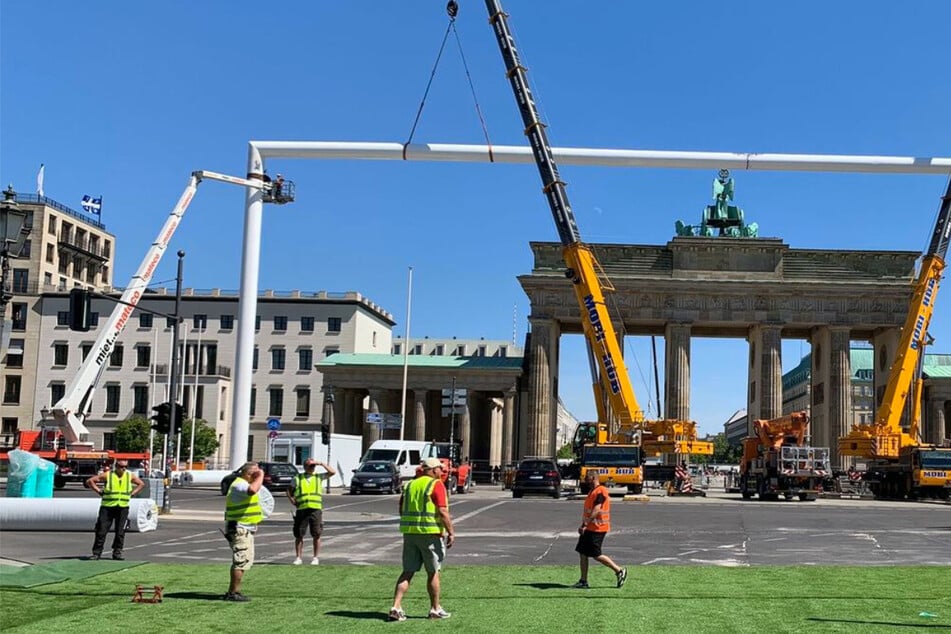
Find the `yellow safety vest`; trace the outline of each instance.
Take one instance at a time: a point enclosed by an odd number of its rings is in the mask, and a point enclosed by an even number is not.
[[[306,474],[298,474],[295,478],[295,483],[294,497],[297,503],[297,509],[322,509],[321,475],[314,474],[310,477]]]
[[[242,502],[235,502],[232,498],[231,493],[237,482],[237,478],[229,488],[228,494],[226,498],[225,521],[235,521],[242,524],[255,524],[260,523],[263,519],[263,514],[258,493],[250,495],[246,501]]]
[[[128,507],[130,504],[132,485],[131,475],[127,470],[122,476],[118,476],[115,472],[111,472],[107,475],[102,494],[101,505],[105,507]]]
[[[405,534],[442,534],[442,528],[436,505],[432,502],[431,494],[437,480],[428,476],[421,476],[411,481],[406,487],[403,496],[403,504],[401,510],[400,531]]]

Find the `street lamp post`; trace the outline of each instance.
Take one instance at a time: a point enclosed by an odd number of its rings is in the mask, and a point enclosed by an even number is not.
[[[11,184],[3,193],[3,198],[0,202],[0,360],[4,359],[10,330],[6,323],[6,308],[13,296],[10,286],[10,259],[19,255],[26,237],[23,231],[26,221],[27,214],[20,210],[15,198],[16,194]]]

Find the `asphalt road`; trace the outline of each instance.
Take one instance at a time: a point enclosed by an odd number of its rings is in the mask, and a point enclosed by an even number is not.
[[[605,552],[623,565],[873,565],[926,564],[951,565],[951,509],[948,504],[857,500],[780,501],[776,502],[743,501],[738,495],[712,493],[708,498],[670,498],[651,495],[648,502],[625,502],[620,496],[612,499],[612,531],[605,543]],[[451,507],[458,538],[447,563],[487,565],[576,564],[574,549],[582,505],[581,499],[524,498],[516,500],[498,487],[481,486],[472,494],[452,496]],[[175,488],[172,492],[173,513],[160,518],[158,531],[126,534],[126,558],[156,562],[228,563],[231,554],[221,534],[224,500],[216,490]],[[362,565],[399,564],[401,542],[398,531],[397,496],[354,496],[336,493],[324,497],[325,532],[322,541],[320,563]],[[90,533],[5,531],[0,534],[0,559],[31,563],[87,556],[94,536]],[[256,541],[258,563],[290,563],[293,557],[290,504],[279,493],[274,514],[261,525]],[[89,496],[88,492],[73,485],[55,495],[66,497]]]

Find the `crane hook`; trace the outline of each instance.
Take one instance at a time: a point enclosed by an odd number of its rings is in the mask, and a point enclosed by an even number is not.
[[[459,6],[455,0],[449,0],[446,7],[447,12],[451,20],[455,19],[458,13]]]

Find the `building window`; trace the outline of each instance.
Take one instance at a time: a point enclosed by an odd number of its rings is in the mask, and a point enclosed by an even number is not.
[[[299,351],[299,371],[311,371],[313,364],[313,350],[309,348],[301,348]]]
[[[54,257],[55,249],[53,244],[47,244],[46,251],[46,263],[54,263]]]
[[[7,351],[6,364],[7,368],[23,368],[24,345],[25,339],[14,339],[10,338]]]
[[[194,416],[195,420],[203,419],[204,386],[198,386],[195,396],[195,401]]]
[[[198,330],[203,330],[207,328],[207,314],[195,314],[193,317],[193,329]]]
[[[117,414],[119,411],[121,392],[120,394],[120,385],[106,385],[106,402],[105,413],[110,414]]]
[[[315,325],[315,318],[312,316],[302,316],[301,319],[301,332],[313,332]]]
[[[13,269],[12,290],[13,293],[24,293],[28,292],[29,276],[29,269],[20,269],[16,268]]]
[[[250,410],[249,415],[253,417],[255,415],[256,395],[256,387],[252,387],[250,391]]]
[[[48,287],[52,286],[52,273],[48,272],[44,273],[44,283],[46,287]]]
[[[50,385],[50,404],[53,405],[57,404],[65,395],[66,387],[64,383],[55,383]]]
[[[458,344],[453,352],[453,356],[465,356],[466,351],[466,347],[465,344]]]
[[[87,274],[87,283],[95,283],[97,275],[97,269],[92,266],[88,267],[86,272]]]
[[[287,331],[287,326],[288,320],[287,316],[274,316],[274,330],[279,331]]]
[[[133,385],[133,414],[149,414],[149,390],[147,385]]]
[[[57,326],[68,326],[70,323],[70,311],[57,311]]]
[[[136,367],[142,368],[150,366],[151,356],[151,347],[148,345],[141,345],[136,348]]]
[[[259,350],[256,345],[253,351],[252,367],[253,371],[258,369],[259,355]]]
[[[90,312],[90,328],[97,328],[99,324],[99,312]]]
[[[328,332],[340,332],[342,323],[341,318],[337,317],[329,317],[328,320]]]
[[[91,351],[93,344],[89,343],[84,343],[80,345],[82,360],[85,361]]]
[[[268,412],[269,416],[282,416],[283,392],[283,388],[269,388],[269,410]]]
[[[324,352],[325,358],[331,356],[340,352],[339,348],[333,347],[327,347],[329,348],[325,348]]]
[[[0,423],[0,433],[7,435],[16,433],[18,426],[18,419],[14,417],[10,418],[4,417]]]
[[[377,343],[377,332],[373,330],[372,335],[372,347],[376,347]]]
[[[29,238],[23,243],[19,257],[24,258],[28,258],[31,256],[32,248],[32,242]]]
[[[232,330],[234,326],[234,315],[221,315],[220,320],[220,328],[224,330]]]
[[[286,352],[284,348],[274,348],[271,350],[272,360],[272,370],[285,370],[285,364]]]
[[[477,356],[481,357],[485,357],[487,352],[487,346],[485,345],[479,345],[478,347]]]
[[[22,331],[26,330],[27,322],[27,303],[18,303],[14,302],[12,305],[12,324],[11,329],[14,331]]]
[[[260,315],[256,315],[255,320],[255,331],[259,331],[261,326],[261,317]]]
[[[310,415],[310,402],[311,390],[308,388],[297,388],[297,395],[296,416],[301,417],[306,417]]]
[[[55,236],[56,234],[57,217],[53,215],[50,215],[49,218],[48,233]]]
[[[116,368],[122,367],[124,347],[120,344],[117,343],[110,356],[109,366]]]
[[[173,317],[167,317],[166,320],[166,328],[170,328],[168,329],[174,328],[177,322],[177,319]]]
[[[398,343],[393,345],[393,354],[396,355],[400,355],[401,353],[401,344]]]
[[[68,344],[64,343],[54,344],[54,366],[66,366],[68,363]]]
[[[22,377],[17,375],[6,376],[4,387],[3,398],[3,404],[11,404],[15,405],[20,403],[20,397]]]
[[[213,374],[217,373],[217,344],[208,344],[207,346],[203,346],[204,352],[206,373]]]
[[[439,356],[443,356],[445,351],[445,347],[444,344],[436,344],[434,348],[433,354]]]
[[[151,313],[139,313],[139,328],[150,329],[153,327],[154,317]]]
[[[423,349],[423,348],[422,344],[415,344],[410,351],[410,354],[415,355],[422,355]]]
[[[507,346],[503,345],[500,345],[498,349],[497,356],[500,357],[507,357]]]

